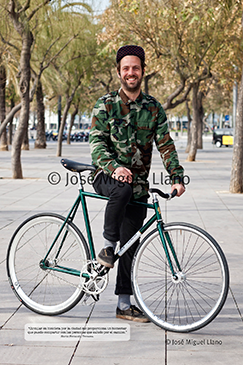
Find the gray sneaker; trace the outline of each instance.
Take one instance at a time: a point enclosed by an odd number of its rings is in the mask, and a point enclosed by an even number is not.
[[[141,310],[134,305],[131,305],[129,309],[125,310],[120,310],[117,306],[116,312],[116,316],[117,318],[129,320],[137,322],[146,323],[150,322],[150,321],[144,314]]]
[[[97,260],[98,262],[104,266],[109,268],[113,268],[114,266],[114,251],[112,247],[106,247],[108,248],[103,248],[98,255]]]

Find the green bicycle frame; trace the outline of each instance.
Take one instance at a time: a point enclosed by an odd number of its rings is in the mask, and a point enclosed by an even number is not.
[[[81,272],[77,270],[57,265],[53,267],[48,266],[48,261],[47,259],[63,230],[66,229],[55,257],[54,261],[57,261],[65,240],[68,233],[68,223],[73,221],[79,206],[81,202],[83,212],[85,227],[89,244],[91,259],[95,261],[96,257],[90,223],[86,201],[86,197],[89,197],[97,199],[109,200],[109,198],[98,194],[84,191],[82,184],[79,190],[79,195],[62,225],[59,230],[45,257],[41,262],[41,268],[45,270],[53,270],[77,276],[80,276]],[[179,263],[172,243],[168,232],[164,232],[162,217],[158,200],[155,198],[152,204],[134,201],[129,204],[140,206],[145,206],[146,208],[153,209],[155,213],[152,216],[130,240],[119,250],[115,256],[115,261],[119,259],[141,236],[156,220],[157,222],[157,227],[161,240],[171,271],[173,277],[175,277],[175,272],[170,255],[171,252],[178,270],[181,271]],[[83,276],[88,277],[88,274],[83,274]]]

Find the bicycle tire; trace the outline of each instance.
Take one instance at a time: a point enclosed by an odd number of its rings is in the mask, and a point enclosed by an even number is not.
[[[134,256],[131,273],[133,292],[139,307],[152,322],[163,329],[174,332],[190,332],[200,329],[208,324],[218,315],[226,300],[229,286],[229,272],[227,262],[223,252],[213,237],[202,229],[193,225],[185,223],[170,223],[164,225],[164,229],[168,234],[172,242],[181,267],[181,273],[178,273],[178,280],[173,278],[157,228],[147,235],[138,247]],[[170,253],[170,255],[174,268],[175,262]]]
[[[29,218],[20,225],[15,232],[10,242],[7,254],[7,272],[10,284],[14,292],[20,301],[29,309],[37,313],[45,315],[57,315],[66,312],[75,306],[85,294],[82,290],[82,277],[71,275],[49,269],[43,270],[40,265],[59,230],[65,220],[61,215],[49,213],[43,213],[37,214]],[[85,239],[77,227],[72,222],[68,222],[57,241],[60,242],[66,231],[65,241],[60,255],[58,259],[58,265],[66,265],[71,263],[72,268],[80,271],[90,257],[89,250]],[[49,262],[53,259],[58,245],[56,245],[48,257]]]

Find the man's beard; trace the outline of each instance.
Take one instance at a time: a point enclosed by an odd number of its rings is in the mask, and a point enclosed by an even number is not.
[[[121,83],[124,89],[125,90],[129,92],[133,93],[137,92],[140,88],[141,87],[142,79],[136,78],[137,82],[138,83],[134,86],[130,87],[125,79],[121,78]]]

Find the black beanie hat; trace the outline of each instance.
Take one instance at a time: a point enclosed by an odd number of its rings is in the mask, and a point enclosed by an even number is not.
[[[122,47],[117,51],[116,60],[117,64],[123,57],[130,55],[139,57],[144,63],[145,61],[145,53],[142,47],[134,45],[127,45]]]

